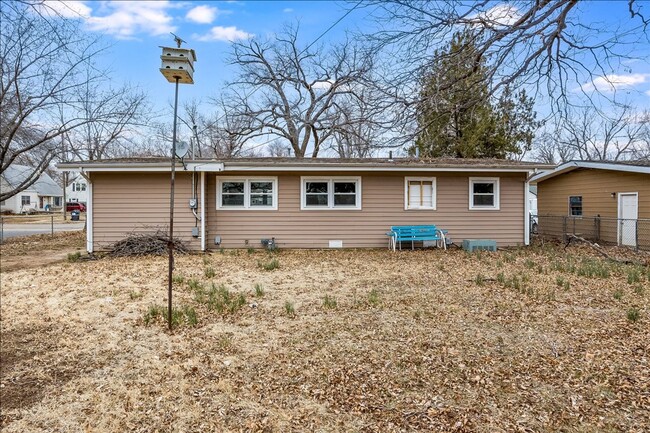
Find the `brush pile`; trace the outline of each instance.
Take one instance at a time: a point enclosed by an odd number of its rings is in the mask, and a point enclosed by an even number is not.
[[[110,246],[110,255],[116,257],[155,255],[163,255],[168,253],[168,247],[169,237],[166,231],[158,230],[153,233],[135,233],[117,242]],[[180,238],[173,238],[173,246],[175,251],[184,254],[190,251]]]

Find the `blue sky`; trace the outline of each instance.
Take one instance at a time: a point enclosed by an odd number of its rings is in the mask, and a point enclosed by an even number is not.
[[[271,2],[217,1],[79,1],[53,2],[48,3],[69,19],[81,20],[89,32],[103,35],[110,48],[101,61],[110,68],[115,86],[127,81],[139,87],[148,94],[157,109],[161,109],[173,98],[173,86],[166,81],[158,70],[160,63],[160,45],[174,45],[170,32],[174,32],[187,41],[186,47],[195,49],[198,60],[195,66],[195,84],[181,86],[181,100],[204,98],[218,95],[227,79],[232,78],[233,68],[226,63],[230,41],[252,37],[265,37],[281,30],[284,24],[300,22],[302,44],[306,46],[342,17],[353,4],[341,2],[279,1]],[[634,54],[642,59],[615,66],[607,78],[598,76],[591,82],[576,83],[572,90],[597,88],[606,95],[616,91],[618,97],[634,102],[639,108],[650,108],[650,46],[637,45]],[[580,4],[580,12],[587,23],[605,23],[611,28],[630,25],[627,2],[594,1]],[[324,36],[321,41],[326,44],[344,37],[346,30],[370,30],[373,25],[370,8],[358,8],[347,16]],[[650,3],[644,5],[646,14],[650,16]]]
[[[128,82],[139,87],[149,94],[156,108],[160,108],[173,99],[173,85],[168,83],[159,71],[161,50],[160,45],[174,46],[172,31],[188,42],[182,46],[196,50],[197,60],[195,67],[195,85],[181,85],[180,99],[199,99],[218,95],[226,80],[232,78],[233,67],[227,64],[230,41],[252,37],[266,37],[280,30],[284,24],[300,24],[301,37],[306,45],[315,39],[344,14],[349,6],[342,2],[239,2],[217,1],[200,2],[188,1],[141,1],[137,2],[115,1],[95,1],[75,2],[49,2],[70,19],[82,20],[87,31],[103,34],[109,47],[100,62],[111,70],[114,83]],[[368,10],[356,10],[329,32],[321,41],[325,43],[344,37],[346,29],[351,29],[362,23],[368,14]]]

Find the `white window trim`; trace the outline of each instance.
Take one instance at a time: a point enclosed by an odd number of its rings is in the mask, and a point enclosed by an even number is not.
[[[436,210],[437,204],[437,186],[436,177],[405,177],[404,198],[404,210]],[[409,206],[409,181],[423,181],[432,182],[432,206]]]
[[[301,176],[300,195],[301,193],[301,210],[312,211],[332,211],[330,210],[343,211],[352,210],[356,211],[362,209],[361,201],[362,197],[362,183],[360,175],[356,177],[342,176]],[[306,193],[305,186],[307,181],[317,181],[328,182],[328,207],[310,207],[306,206]],[[334,182],[342,182],[341,181],[356,182],[356,200],[355,198],[356,206],[334,206],[334,190],[333,186]]]
[[[496,177],[469,177],[469,210],[479,210],[496,211],[500,210],[500,178]],[[494,189],[495,201],[493,206],[489,206],[473,205],[473,187],[474,183],[494,183],[495,188]]]
[[[217,176],[217,210],[227,211],[232,210],[261,211],[277,211],[278,207],[278,178],[276,177],[265,176],[261,177],[245,177],[237,176],[233,177],[221,176]],[[273,183],[273,190],[272,194],[273,200],[273,206],[250,206],[250,182],[267,181]],[[222,206],[222,182],[244,182],[244,206]]]
[[[567,215],[571,218],[578,218],[578,219],[582,218],[584,213],[583,206],[583,196],[581,195],[570,195],[568,196],[567,197]],[[580,197],[581,199],[581,208],[582,214],[580,215],[572,215],[571,210],[571,197]]]

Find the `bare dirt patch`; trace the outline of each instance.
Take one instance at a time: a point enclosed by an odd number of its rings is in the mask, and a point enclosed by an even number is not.
[[[85,233],[81,231],[76,231],[72,232],[60,232],[53,235],[45,234],[11,238],[4,241],[0,246],[0,270],[4,272],[24,268],[37,268],[45,265],[62,261],[66,259],[68,254],[85,250]]]
[[[362,432],[435,431],[476,432],[547,431],[648,431],[650,425],[650,273],[647,268],[608,263],[586,248],[549,246],[476,255],[458,251],[282,251],[272,256],[262,252],[237,251],[177,257],[174,290],[180,325],[169,335],[161,315],[149,315],[154,305],[166,305],[166,261],[165,257],[121,258],[51,265],[46,276],[31,268],[7,272],[1,289],[3,334],[11,335],[11,345],[2,349],[10,364],[1,377],[4,387],[28,368],[36,378],[53,371],[66,372],[64,381],[44,382],[42,388],[7,393],[3,431],[214,431],[358,431]],[[195,312],[198,324],[191,326],[189,309]],[[263,270],[275,258],[276,269]],[[631,321],[629,311],[638,311],[638,317]]]

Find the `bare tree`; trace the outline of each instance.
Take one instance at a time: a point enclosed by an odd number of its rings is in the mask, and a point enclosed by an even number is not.
[[[573,110],[570,116],[554,126],[554,134],[547,132],[536,142],[535,156],[543,161],[553,163],[559,163],[574,159],[594,161],[614,161],[647,160],[650,156],[650,115],[647,111],[639,112],[628,106],[623,106],[606,115],[591,107],[582,108]]]
[[[124,93],[107,92],[95,95],[98,99],[90,102],[86,90],[100,87],[106,78],[102,71],[94,68],[93,60],[103,51],[98,39],[90,39],[72,20],[64,20],[50,13],[42,13],[43,2],[22,1],[18,2],[3,2],[0,8],[0,131],[0,174],[12,164],[20,162],[28,164],[33,168],[25,180],[14,188],[0,191],[0,199],[4,200],[33,184],[56,156],[61,155],[62,146],[71,136],[79,134],[84,127],[103,131],[99,134],[104,142],[123,131],[117,126],[124,123],[124,116],[129,117],[128,110],[122,110]]]
[[[634,0],[618,3],[630,15],[630,21],[617,28],[592,20],[589,14],[589,3],[575,0],[542,1],[534,0],[515,0],[507,2],[448,0],[435,1],[421,0],[379,0],[363,4],[372,9],[382,27],[370,37],[379,51],[384,49],[393,63],[393,73],[387,77],[390,86],[402,90],[395,95],[408,107],[418,98],[412,86],[436,60],[433,55],[436,49],[448,42],[452,34],[460,28],[472,28],[475,39],[470,42],[476,45],[474,64],[486,63],[487,70],[484,78],[489,85],[489,93],[482,97],[490,97],[506,87],[525,86],[529,91],[532,87],[540,95],[548,97],[555,112],[564,116],[570,103],[570,90],[579,86],[589,99],[600,89],[593,85],[594,80],[604,81],[615,88],[617,71],[624,66],[623,61],[634,58],[635,49],[648,45],[648,17],[643,15],[641,2]]]
[[[116,89],[99,90],[96,86],[91,86],[89,79],[84,86],[78,87],[79,94],[77,95],[80,105],[79,118],[89,120],[79,127],[65,134],[67,141],[67,150],[77,159],[93,160],[128,155],[132,152],[138,133],[138,128],[146,126],[148,118],[147,102],[145,94],[137,89],[126,85]],[[92,73],[88,71],[86,76],[91,77]]]
[[[356,97],[358,91],[366,82],[373,64],[373,57],[365,50],[351,42],[347,41],[327,51],[310,47],[300,48],[297,28],[289,28],[269,41],[252,40],[234,43],[231,62],[239,68],[238,78],[229,84],[229,111],[235,119],[240,119],[249,129],[245,134],[248,139],[259,137],[277,137],[287,142],[296,157],[316,156],[336,131],[344,132],[343,123],[351,120],[339,114],[336,104],[344,95],[350,98]]]
[[[557,140],[555,135],[549,132],[545,132],[536,137],[534,142],[532,156],[534,160],[548,164],[560,164],[575,159],[575,149],[560,144]]]

